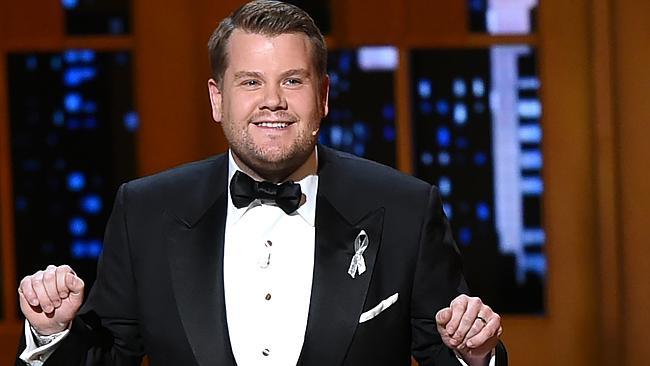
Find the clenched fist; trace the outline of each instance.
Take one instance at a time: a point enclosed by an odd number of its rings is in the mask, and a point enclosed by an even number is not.
[[[30,276],[26,276],[20,283],[18,290],[21,310],[32,327],[41,335],[50,335],[65,330],[77,313],[83,301],[84,289],[84,283],[68,265],[57,266],[50,265],[43,271],[39,271]]]
[[[469,297],[465,295],[460,295],[451,302],[450,306],[439,311],[436,315],[437,328],[445,345],[454,350],[470,365],[487,365],[487,357],[495,347],[502,332],[501,317],[477,297]]]

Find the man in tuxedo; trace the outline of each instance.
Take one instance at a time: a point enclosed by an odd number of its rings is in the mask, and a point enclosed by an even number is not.
[[[320,122],[329,109],[325,41],[310,17],[296,6],[264,0],[247,3],[221,22],[208,42],[213,75],[208,84],[214,120],[220,123],[231,148],[227,153],[124,184],[119,190],[107,228],[97,279],[82,308],[84,283],[69,266],[51,266],[23,279],[19,288],[21,308],[27,320],[17,364],[78,365],[138,365],[146,353],[151,365],[410,365],[411,354],[423,365],[506,365],[505,351],[498,339],[501,332],[500,317],[477,298],[467,297],[458,254],[435,187],[387,167],[317,145]]]

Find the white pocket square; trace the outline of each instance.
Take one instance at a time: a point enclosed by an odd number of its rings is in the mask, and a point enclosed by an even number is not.
[[[395,303],[398,299],[398,293],[396,293],[382,301],[376,306],[369,310],[361,314],[359,321],[359,323],[363,323],[367,321],[372,319],[388,308]]]

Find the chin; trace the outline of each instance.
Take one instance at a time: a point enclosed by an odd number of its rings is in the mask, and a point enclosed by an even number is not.
[[[256,159],[259,166],[265,167],[270,170],[283,170],[288,169],[295,165],[297,161],[303,160],[297,155],[292,156],[280,154],[271,154],[273,155],[264,154],[266,155],[260,156]]]
[[[301,151],[293,151],[290,153],[284,150],[282,153],[274,154],[262,154],[261,156],[257,156],[253,165],[256,171],[270,178],[277,179],[284,179],[285,177],[290,175],[300,167],[308,158],[310,153]]]
[[[270,145],[260,145],[256,150],[256,159],[261,162],[265,162],[269,164],[281,164],[284,162],[289,162],[299,160],[305,160],[309,155],[309,151],[313,150],[313,146],[308,149],[301,148],[300,146],[294,145],[280,145],[272,144]]]

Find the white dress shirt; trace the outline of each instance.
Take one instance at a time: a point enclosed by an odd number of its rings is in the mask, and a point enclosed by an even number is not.
[[[59,344],[65,339],[70,330],[71,322],[64,331],[48,336],[44,336],[38,335],[30,325],[27,320],[25,320],[24,327],[24,331],[26,343],[26,348],[18,357],[30,366],[41,366],[53,353],[57,349]]]
[[[309,310],[313,273],[315,238],[315,216],[318,175],[309,175],[295,183],[299,183],[305,199],[297,211],[289,215],[272,202],[253,201],[249,206],[238,209],[232,203],[229,189],[228,210],[225,229],[224,266],[224,286],[227,321],[232,350],[238,366],[267,365],[281,366],[296,365],[303,345]],[[240,170],[229,153],[229,183],[236,170]]]

